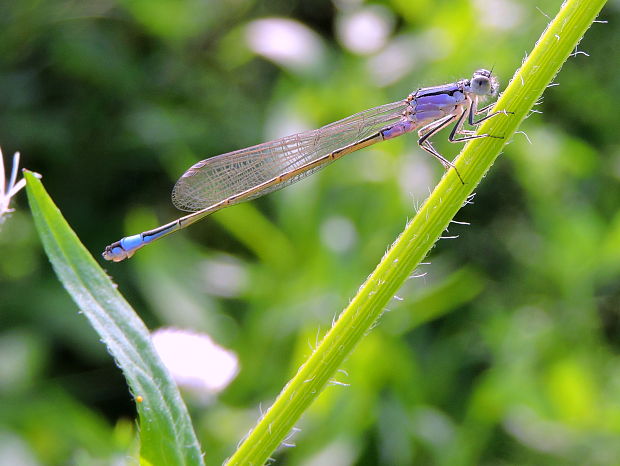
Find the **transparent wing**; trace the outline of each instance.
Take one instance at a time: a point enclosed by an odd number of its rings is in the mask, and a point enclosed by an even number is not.
[[[380,130],[400,120],[408,103],[403,100],[364,111],[318,129],[289,136],[269,142],[206,159],[197,163],[187,170],[177,182],[172,193],[173,204],[179,209],[186,211],[198,211],[238,194],[283,174],[301,167],[325,155],[371,136]],[[301,172],[287,181],[271,186],[243,200],[253,199],[287,186],[317,171],[327,164]]]

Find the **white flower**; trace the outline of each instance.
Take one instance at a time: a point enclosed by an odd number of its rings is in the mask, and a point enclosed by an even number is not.
[[[19,151],[15,153],[13,159],[13,164],[10,178],[7,185],[5,185],[5,176],[3,155],[0,148],[0,222],[2,221],[2,217],[5,213],[9,213],[13,211],[9,206],[11,198],[25,186],[26,182],[23,178],[16,183],[17,178],[20,155]],[[36,174],[35,175],[40,178],[40,175]]]
[[[178,385],[185,387],[198,394],[207,395],[215,394],[222,390],[234,379],[238,372],[238,359],[235,353],[216,344],[207,334],[203,334],[170,328],[162,328],[152,333],[152,340],[156,350]]]

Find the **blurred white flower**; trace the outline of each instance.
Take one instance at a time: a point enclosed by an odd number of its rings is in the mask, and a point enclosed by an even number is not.
[[[8,465],[33,466],[37,466],[42,464],[37,459],[32,446],[23,438],[5,427],[0,432],[0,464]]]
[[[264,131],[265,137],[269,140],[273,140],[290,135],[313,129],[313,124],[306,114],[299,109],[290,99],[285,101],[278,102],[270,106],[264,127]]]
[[[409,34],[397,36],[390,40],[378,54],[369,57],[367,64],[368,72],[378,86],[387,86],[396,82],[416,68],[424,67],[430,62],[439,61],[448,55],[450,41],[442,30],[432,28],[422,33],[414,35]]]
[[[13,211],[9,206],[11,198],[24,187],[26,183],[25,179],[17,180],[18,169],[20,156],[19,152],[14,153],[13,164],[10,178],[6,186],[3,155],[0,148],[0,224],[4,215]],[[34,175],[40,178],[40,175],[36,174]]]
[[[416,49],[414,47],[414,41],[411,37],[402,36],[396,38],[386,45],[383,50],[369,59],[367,65],[367,69],[376,84],[380,86],[384,86],[392,84],[400,79],[412,70],[417,64],[419,60]]]
[[[345,252],[351,249],[357,241],[357,232],[355,226],[351,220],[342,216],[332,216],[323,223],[320,228],[320,234],[322,242],[331,250],[335,252]]]
[[[237,375],[239,368],[238,359],[235,353],[216,344],[209,335],[176,329],[168,328],[162,328],[152,333],[152,340],[156,350],[178,385],[188,389],[200,395],[211,395],[222,391]]]
[[[492,29],[501,30],[509,30],[516,29],[522,23],[524,15],[524,7],[517,2],[509,0],[476,0],[474,4],[478,11],[479,15],[479,19],[481,23]]]
[[[282,18],[266,18],[250,22],[246,27],[246,40],[251,50],[277,63],[294,71],[309,71],[319,66],[323,60],[324,54],[324,48],[319,35],[306,26],[299,22]]]
[[[374,53],[383,47],[392,33],[394,25],[394,19],[392,13],[386,8],[379,5],[372,5],[363,8],[351,13],[345,13],[341,16],[336,25],[336,29],[339,40],[346,48],[355,53],[364,55]]]

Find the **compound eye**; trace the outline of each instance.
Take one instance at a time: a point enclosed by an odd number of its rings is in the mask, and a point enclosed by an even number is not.
[[[471,88],[474,93],[480,95],[485,95],[489,94],[491,90],[490,80],[486,77],[479,76],[472,79],[471,84]]]

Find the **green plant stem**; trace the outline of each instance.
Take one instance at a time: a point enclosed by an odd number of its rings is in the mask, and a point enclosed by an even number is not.
[[[474,140],[465,147],[458,159],[456,166],[466,183],[462,184],[453,169],[447,173],[412,221],[407,226],[313,353],[283,390],[272,406],[229,460],[228,465],[262,465],[284,439],[304,411],[318,395],[354,347],[371,328],[385,307],[410,274],[427,254],[496,159],[503,145],[512,138],[517,128],[558,72],[604,5],[605,0],[568,0],[550,24],[497,103],[495,109],[506,110],[515,114],[498,116],[485,122],[479,130],[480,134],[502,135],[504,139],[488,138]]]

